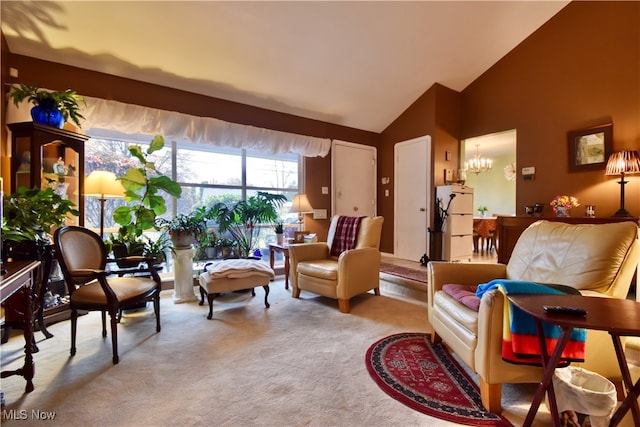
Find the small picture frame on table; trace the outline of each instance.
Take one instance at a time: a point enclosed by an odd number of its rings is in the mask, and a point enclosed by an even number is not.
[[[604,170],[609,156],[612,152],[612,135],[613,127],[612,123],[606,124],[586,129],[572,131],[568,132],[569,158],[569,172],[575,172],[598,170]]]
[[[294,242],[292,243],[304,243],[304,235],[310,234],[309,233],[308,231],[296,231],[294,235]]]

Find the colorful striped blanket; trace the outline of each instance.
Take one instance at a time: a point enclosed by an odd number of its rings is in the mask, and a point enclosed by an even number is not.
[[[334,237],[331,246],[331,255],[336,257],[346,250],[354,249],[361,221],[363,217],[339,216],[337,222]]]
[[[535,319],[531,316],[509,302],[508,304],[504,304],[503,317],[503,330],[502,357],[505,361],[518,364],[541,365],[541,354]],[[484,293],[490,290],[495,289],[503,293],[507,302],[507,295],[520,294],[565,294],[562,290],[532,282],[497,279],[485,284],[479,285],[475,295],[481,298]],[[584,361],[585,353],[586,329],[576,328],[572,332],[568,342],[563,352],[558,366],[567,366],[571,361],[580,362]],[[546,322],[542,322],[546,340],[547,354],[551,354],[561,333],[561,327]]]

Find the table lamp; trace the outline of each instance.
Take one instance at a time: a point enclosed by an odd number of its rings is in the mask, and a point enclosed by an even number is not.
[[[106,171],[93,170],[85,179],[84,186],[85,196],[89,196],[98,197],[100,204],[100,237],[103,238],[104,224],[104,205],[107,198],[117,198],[124,197],[124,189],[114,173]]]
[[[303,231],[302,227],[304,218],[304,214],[313,213],[313,209],[306,195],[307,194],[298,194],[294,196],[294,197],[290,212],[299,214],[298,215],[299,231]]]
[[[620,184],[620,209],[612,216],[617,217],[629,217],[631,216],[624,206],[625,198],[624,186],[628,181],[624,181],[625,174],[633,174],[640,173],[640,157],[637,151],[622,151],[611,154],[608,160],[606,168],[606,175],[620,175],[620,181],[617,182]]]

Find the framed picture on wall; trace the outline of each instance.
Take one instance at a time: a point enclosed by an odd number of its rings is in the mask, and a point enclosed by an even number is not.
[[[604,170],[607,160],[612,151],[612,123],[606,124],[586,129],[572,131],[568,132],[569,158],[569,172],[575,172],[594,170]]]

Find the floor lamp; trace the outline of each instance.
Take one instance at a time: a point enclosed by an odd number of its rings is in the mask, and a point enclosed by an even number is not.
[[[298,215],[299,231],[303,231],[304,214],[313,213],[313,209],[306,195],[307,194],[298,194],[294,196],[292,205],[290,211],[292,213],[297,213]]]
[[[629,217],[631,216],[624,206],[625,200],[625,193],[624,189],[625,185],[628,181],[625,181],[625,174],[633,174],[640,173],[640,157],[637,151],[623,151],[611,154],[608,160],[606,168],[606,175],[620,175],[620,181],[617,182],[620,184],[620,209],[612,216],[617,217]]]
[[[97,197],[100,202],[100,237],[103,238],[104,226],[104,205],[107,198],[117,198],[124,197],[124,189],[114,173],[106,171],[93,170],[86,178],[84,184],[84,195],[87,196]]]

